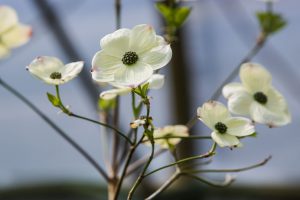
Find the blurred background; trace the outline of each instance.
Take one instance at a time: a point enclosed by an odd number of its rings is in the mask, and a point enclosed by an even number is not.
[[[115,30],[115,17],[113,1],[105,0],[42,0],[1,0],[0,4],[15,7],[22,23],[33,25],[33,37],[29,43],[15,50],[9,58],[0,61],[0,76],[27,97],[90,153],[103,166],[103,144],[101,140],[101,129],[97,126],[59,114],[47,100],[46,92],[54,92],[54,88],[32,77],[24,68],[38,55],[57,56],[65,62],[84,60],[86,74],[61,87],[61,94],[65,104],[70,105],[73,111],[97,120],[96,102],[99,92],[104,89],[94,87],[89,76],[93,54],[100,49],[99,42],[102,37]],[[282,14],[288,23],[287,27],[270,38],[262,50],[253,60],[267,67],[273,75],[273,84],[286,96],[294,121],[287,126],[270,130],[263,126],[257,126],[258,137],[243,140],[244,148],[231,150],[219,148],[213,162],[205,168],[233,168],[242,167],[256,163],[272,154],[273,158],[266,166],[237,174],[237,181],[228,189],[214,189],[189,180],[188,184],[177,184],[158,198],[163,199],[300,199],[300,163],[299,156],[300,148],[299,119],[300,103],[299,82],[300,73],[298,62],[300,47],[299,32],[300,2],[296,0],[284,0],[275,4],[274,9]],[[265,9],[264,2],[253,0],[198,0],[184,3],[193,8],[191,15],[180,31],[178,42],[174,48],[174,62],[160,71],[166,75],[166,83],[161,90],[151,92],[154,123],[159,127],[168,124],[184,124],[196,113],[196,109],[213,94],[216,89],[253,46],[260,30],[254,14]],[[106,199],[105,184],[93,167],[31,110],[0,86],[0,199]],[[154,6],[154,1],[146,0],[122,0],[122,27],[130,28],[138,24],[146,23],[153,25],[159,34],[164,34],[163,21]],[[147,182],[145,193],[152,191],[169,177],[171,169],[159,173]],[[129,97],[121,97],[121,126],[126,130],[132,117],[127,106],[130,102]],[[196,154],[206,152],[210,144],[206,140],[192,144],[183,143],[185,153]],[[151,165],[151,169],[171,162],[167,153],[162,155]],[[199,122],[192,131],[205,136],[211,133]],[[214,180],[222,180],[222,175],[208,177]],[[148,152],[148,148],[140,149],[140,154]],[[130,186],[130,179],[126,184]],[[219,99],[224,102],[224,98]]]

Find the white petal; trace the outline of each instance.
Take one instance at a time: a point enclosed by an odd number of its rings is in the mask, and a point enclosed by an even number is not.
[[[227,128],[228,126],[227,133],[228,134],[233,135],[239,137],[247,136],[252,134],[255,132],[255,128],[254,125],[251,120],[246,118],[240,117],[232,117],[226,122]]]
[[[130,50],[135,52],[139,55],[152,48],[157,45],[157,41],[156,34],[152,26],[144,24],[140,24],[142,25],[138,25],[133,28],[130,37]]]
[[[79,61],[77,62],[73,62],[65,65],[60,71],[61,75],[62,73],[62,77],[61,79],[65,82],[67,82],[74,78],[82,71],[84,63],[83,61]]]
[[[174,126],[169,125],[162,128],[156,129],[153,134],[154,138],[172,136],[179,136],[179,137],[183,136],[188,136],[188,129],[186,126],[182,125],[172,125]],[[168,139],[159,139],[155,140],[155,143],[160,145],[162,149],[163,148],[169,148],[171,144],[173,146],[174,146],[178,144],[181,140],[180,138],[172,138]]]
[[[224,86],[222,90],[222,93],[224,97],[228,99],[230,96],[237,92],[244,91],[246,90],[242,84],[241,83],[237,83],[233,82],[235,83],[230,83]]]
[[[3,44],[9,48],[15,48],[20,46],[28,42],[32,34],[32,30],[30,26],[22,25],[23,24],[20,24],[16,25],[1,35],[1,41]]]
[[[149,84],[149,88],[152,89],[158,89],[162,88],[164,84],[165,76],[160,74],[153,74],[149,80],[147,81]]]
[[[228,102],[228,108],[231,113],[242,115],[249,116],[250,111],[250,107],[251,105],[254,101],[253,96],[246,92],[240,91],[242,92],[238,92],[234,93],[229,97]]]
[[[119,69],[118,69],[114,75],[114,82],[119,85],[130,87],[136,87],[141,84],[148,80],[152,75],[153,73],[153,69],[148,65],[144,63],[138,62],[136,64],[128,66],[124,65]]]
[[[60,60],[54,57],[44,56],[40,56],[33,60],[27,68],[27,70],[35,76],[45,81],[49,79],[51,74],[54,72],[59,72],[64,65],[63,64]]]
[[[288,110],[288,106],[286,101],[282,94],[274,88],[272,86],[266,93],[266,95],[268,99],[266,105],[268,109],[272,111],[277,112]]]
[[[0,34],[4,33],[5,32],[9,29],[17,24],[18,20],[17,14],[15,10],[10,7],[6,6],[0,6]]]
[[[113,89],[105,91],[100,94],[100,98],[104,99],[105,100],[110,100],[116,98],[117,95],[121,95],[130,93],[131,89],[132,88],[120,88],[116,89]]]
[[[227,120],[230,116],[230,114],[226,107],[222,104],[220,102],[214,101],[209,101],[205,103],[204,102],[203,106],[198,108],[197,110],[197,114],[201,121],[213,130],[215,129],[214,127],[217,122],[223,122]]]
[[[246,63],[241,66],[240,71],[240,78],[242,82],[242,83],[249,92],[254,93],[258,92],[259,91],[263,92],[267,90],[271,85],[271,82],[272,78],[270,73],[262,66],[258,64],[254,63]]]
[[[107,35],[101,39],[100,44],[101,48],[108,54],[122,59],[123,55],[127,52],[130,51],[129,48],[129,43],[131,30],[127,29],[120,29],[108,35]]]
[[[95,81],[104,82],[113,81],[113,74],[117,71],[115,70],[119,69],[122,65],[121,59],[107,54],[107,53],[102,50],[100,51],[98,51],[94,56],[92,62],[92,77]]]
[[[145,53],[140,55],[140,57],[141,61],[150,65],[151,65],[154,70],[160,69],[161,68],[168,64],[171,59],[172,55],[172,51],[170,45],[162,45],[154,48],[149,51],[145,52]]]
[[[9,56],[10,52],[9,49],[5,46],[1,44],[0,45],[0,60],[5,58]]]
[[[221,147],[234,147],[238,145],[239,145],[240,142],[239,141],[237,137],[227,134],[221,134],[216,132],[212,132],[211,136],[214,141]]]
[[[267,107],[256,102],[254,102],[251,106],[250,110],[250,114],[252,118],[254,121],[259,123],[268,125],[270,127],[274,127],[286,125],[291,122],[291,116],[288,110],[280,111],[273,111],[268,109]]]

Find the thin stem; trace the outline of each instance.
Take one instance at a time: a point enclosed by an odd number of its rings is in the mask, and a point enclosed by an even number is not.
[[[272,157],[273,156],[270,156],[268,157],[262,161],[256,164],[248,166],[243,168],[229,169],[211,169],[195,170],[185,171],[185,172],[193,174],[202,173],[218,173],[235,172],[240,172],[249,170],[260,167],[266,164]]]
[[[154,153],[155,149],[155,146],[153,140],[151,143],[151,153],[148,160],[139,176],[138,177],[132,188],[130,190],[128,195],[127,200],[131,200],[136,190],[144,178],[146,177],[145,174],[153,158]]]
[[[126,175],[127,176],[131,175],[134,172],[139,168],[145,164],[148,160],[148,155],[145,155],[145,156],[132,163],[128,168]],[[158,156],[165,152],[167,152],[167,149],[161,149],[157,151],[156,151],[153,156],[153,157],[157,157]]]
[[[153,193],[144,200],[149,200],[153,199],[158,195],[164,191],[169,187],[180,177],[181,173],[180,171],[176,171],[164,184]]]
[[[187,136],[175,136],[169,135],[171,136],[165,136],[152,138],[155,140],[170,139],[174,138],[187,139],[211,139],[211,136],[193,136],[195,135]],[[148,139],[147,139],[142,142],[147,142],[150,140]]]
[[[116,131],[116,133],[125,139],[128,143],[133,144],[133,143],[126,135],[116,128],[108,124],[103,123],[96,120],[90,119],[73,113],[70,113],[69,116],[81,119],[97,124],[111,129],[115,131]]]
[[[134,145],[131,145],[130,150],[128,153],[127,157],[125,161],[125,165],[124,167],[118,183],[117,185],[116,194],[116,198],[118,197],[120,190],[122,186],[122,184],[126,175],[128,167],[131,161],[133,155],[135,151],[138,146],[142,141],[144,137],[144,134],[136,144],[137,133],[137,129],[135,129],[134,132]]]
[[[19,99],[31,109],[39,116],[51,127],[65,140],[73,147],[90,163],[103,177],[106,181],[108,181],[108,177],[106,173],[102,168],[86,151],[71,138],[61,129],[58,126],[33,104],[25,97],[20,93],[5,82],[0,78],[0,84],[11,93]]]
[[[232,178],[228,179],[225,178],[224,182],[220,183],[213,182],[209,180],[205,179],[201,177],[199,177],[195,175],[187,173],[182,173],[182,175],[189,177],[206,184],[214,187],[227,187],[231,185],[234,181],[236,179]]]
[[[215,154],[214,152],[216,147],[216,143],[213,143],[212,147],[210,151],[204,154],[199,155],[186,158],[182,159],[172,163],[158,168],[146,174],[145,173],[145,177],[146,177],[161,170],[177,165],[183,163],[194,160],[198,159],[207,158],[214,155]]]
[[[210,99],[211,100],[217,100],[220,96],[222,92],[222,88],[231,81],[235,78],[239,71],[241,65],[244,63],[248,62],[261,50],[265,43],[267,38],[266,37],[264,34],[261,34],[254,46],[249,52],[242,60],[233,70],[228,76],[222,83],[215,91],[212,95]],[[196,122],[198,117],[196,116],[195,116],[185,125],[189,128],[193,127]]]
[[[144,166],[144,167],[142,171],[136,180],[134,184],[130,190],[128,194],[127,200],[131,200],[136,190],[141,183],[145,177],[146,172],[148,169],[153,159],[155,150],[155,144],[153,138],[152,138],[150,142],[151,142],[151,153],[148,160]],[[153,127],[152,123],[150,119],[150,104],[149,100],[147,96],[141,96],[146,107],[146,122],[144,126],[144,136],[145,134],[149,137],[153,137],[153,133]],[[149,131],[149,126],[151,126],[151,127]],[[142,90],[140,87],[140,91],[142,91]],[[150,135],[148,134],[152,134],[152,135]],[[144,139],[140,140],[143,141],[143,140]]]
[[[63,112],[72,117],[73,117],[81,119],[97,124],[113,130],[118,134],[125,139],[131,144],[132,144],[132,142],[126,135],[116,128],[115,127],[105,123],[100,122],[96,120],[91,119],[86,117],[75,114],[70,111],[66,108],[65,107],[61,99],[60,94],[59,87],[60,86],[56,85],[56,92],[57,98],[58,98],[60,102],[60,106]]]

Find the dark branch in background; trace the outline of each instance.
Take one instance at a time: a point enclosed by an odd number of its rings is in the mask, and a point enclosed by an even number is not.
[[[184,46],[185,36],[185,30],[183,26],[176,32],[175,36],[177,40],[172,43],[172,50],[173,54],[171,62],[169,67],[170,69],[171,81],[172,81],[171,85],[173,106],[174,117],[175,118],[171,120],[176,124],[184,124],[188,120],[192,110],[191,105],[191,96],[190,92],[192,88],[191,84],[188,78],[189,68],[189,64],[184,49],[189,49]],[[192,141],[187,142],[183,141],[180,145],[178,149],[180,157],[184,157],[193,153],[194,151],[194,146]],[[179,6],[174,3],[173,0],[165,0],[165,3],[171,6]],[[163,24],[166,25],[162,18],[160,18]]]
[[[79,145],[62,130],[49,118],[44,114],[33,104],[25,97],[13,88],[6,83],[0,78],[0,85],[1,85],[11,93],[19,99],[30,108],[40,117],[51,127],[66,141],[80,153],[98,172],[102,175],[105,180],[108,180],[108,177],[106,173],[96,161]]]
[[[82,57],[73,45],[71,40],[60,19],[59,20],[59,16],[53,8],[49,5],[48,1],[44,0],[34,0],[33,2],[40,11],[41,16],[50,29],[53,33],[57,40],[61,48],[64,52],[67,57],[70,61],[76,61],[84,59]],[[98,97],[99,93],[96,88],[92,81],[89,71],[85,70],[83,70],[80,74],[79,78],[82,83],[81,85],[84,87],[84,91],[86,91],[92,105],[96,106],[96,104]],[[85,62],[86,65],[90,62]]]

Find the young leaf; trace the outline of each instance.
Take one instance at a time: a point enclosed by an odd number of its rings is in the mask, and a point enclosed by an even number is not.
[[[178,7],[180,8],[176,8],[175,11],[174,18],[175,26],[178,28],[185,22],[191,11],[191,8],[189,7]]]
[[[170,7],[169,7],[165,4],[161,2],[159,2],[155,4],[156,8],[162,15],[165,19],[168,25],[170,25],[171,22],[172,24],[173,19],[172,21],[173,17],[173,9]]]
[[[276,32],[277,32],[285,27],[287,23],[280,14],[268,12],[258,12],[256,15],[260,25],[262,31],[267,34],[272,34]]]
[[[61,104],[59,99],[55,96],[49,93],[47,93],[48,100],[52,103],[53,106],[57,107],[61,106],[59,105]]]

